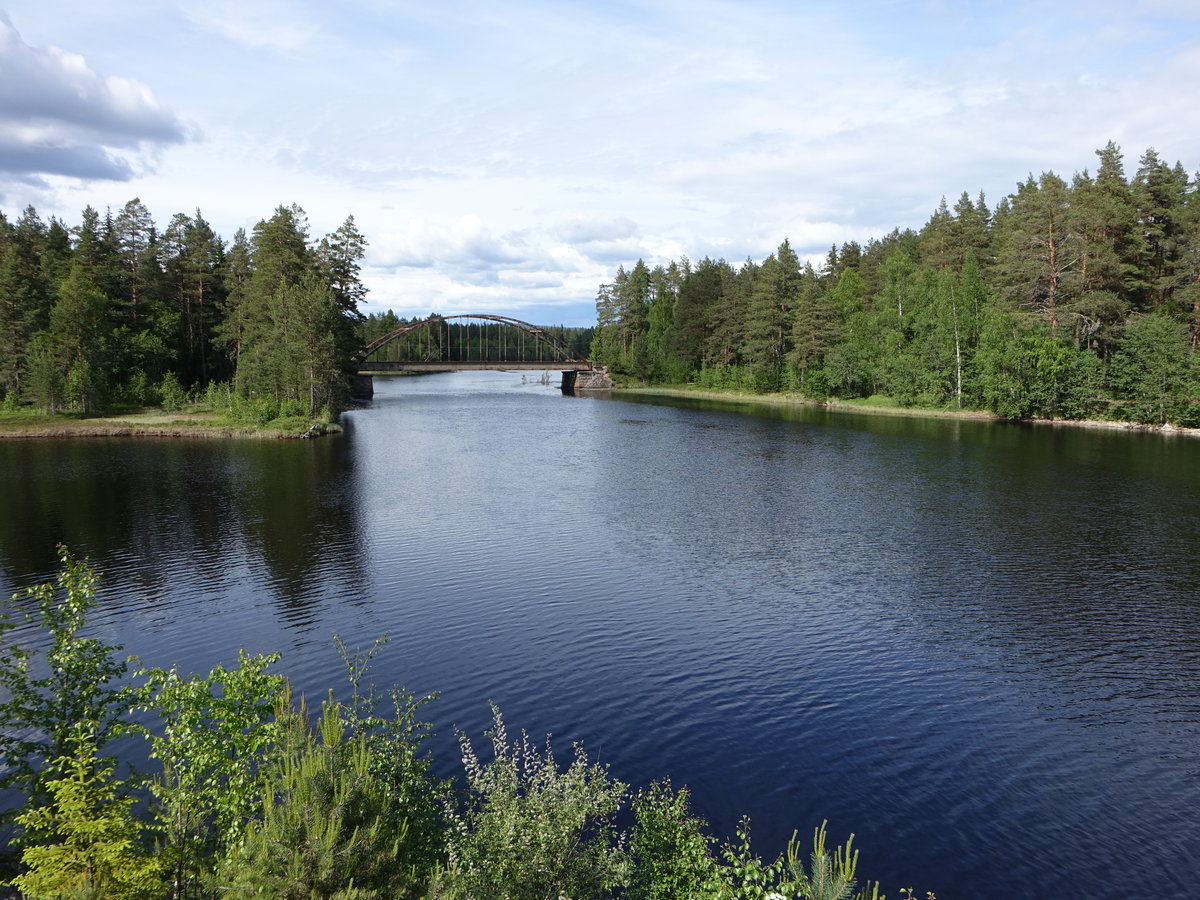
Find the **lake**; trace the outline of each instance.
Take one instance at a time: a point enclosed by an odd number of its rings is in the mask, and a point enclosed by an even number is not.
[[[0,588],[4,595],[56,573],[55,544],[64,542],[104,574],[94,631],[151,664],[197,671],[235,662],[238,649],[283,652],[282,669],[312,698],[345,684],[332,635],[362,646],[389,632],[374,680],[441,695],[430,707],[439,772],[456,772],[455,725],[480,741],[495,700],[511,729],[550,734],[563,761],[576,741],[634,786],[665,776],[691,787],[697,808],[727,837],[745,813],[762,854],[778,853],[796,828],[803,843],[824,818],[835,842],[855,832],[862,876],[880,880],[890,897],[908,885],[950,897],[1194,897],[1200,868],[1200,441],[1179,436],[881,416],[786,408],[759,410],[701,401],[573,398],[518,372],[377,378],[374,403],[344,415],[345,435],[312,441],[100,440],[0,441]]]

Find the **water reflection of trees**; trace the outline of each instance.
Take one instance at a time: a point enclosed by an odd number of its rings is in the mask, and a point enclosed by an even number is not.
[[[139,600],[169,606],[186,601],[182,594],[248,592],[266,585],[287,624],[309,620],[312,606],[325,596],[356,597],[363,580],[355,485],[347,439],[332,438],[314,441],[53,440],[0,442],[0,579],[5,596],[20,586],[52,577],[57,568],[56,545],[63,542],[121,583],[123,605]]]

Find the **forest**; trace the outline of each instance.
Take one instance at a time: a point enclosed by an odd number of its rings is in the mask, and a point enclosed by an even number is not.
[[[919,231],[895,229],[883,238],[834,246],[820,265],[802,263],[786,239],[764,261],[681,260],[651,269],[639,260],[599,289],[593,358],[619,375],[652,383],[691,383],[708,389],[796,393],[815,400],[873,398],[876,402],[944,409],[985,409],[1005,418],[1108,419],[1200,427],[1200,179],[1148,149],[1128,179],[1120,149],[1111,142],[1098,151],[1095,175],[1084,169],[1068,181],[1053,172],[1031,175],[994,207],[964,191],[951,208],[944,199]]]
[[[73,229],[56,219],[44,222],[32,206],[11,222],[0,212],[0,398],[6,411],[26,408],[87,414],[146,405],[176,406],[187,396],[221,397],[226,407],[263,421],[286,415],[329,418],[345,405],[361,319],[357,306],[367,293],[358,274],[366,243],[350,216],[333,234],[313,240],[302,208],[281,206],[248,234],[240,229],[229,244],[216,235],[200,213],[175,215],[160,233],[146,205],[134,198],[115,214],[87,207]]]

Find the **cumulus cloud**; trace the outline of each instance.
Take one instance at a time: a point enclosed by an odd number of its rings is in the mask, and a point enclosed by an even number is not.
[[[499,236],[493,234],[478,215],[466,215],[449,225],[418,219],[411,220],[405,232],[382,235],[376,239],[371,261],[374,265],[385,268],[417,268],[448,267],[462,274],[465,280],[477,281],[482,274],[491,280],[499,268],[525,268],[529,262],[529,248],[519,234]]]
[[[130,159],[149,146],[183,142],[187,132],[178,118],[158,102],[149,88],[137,80],[116,76],[103,76],[92,69],[84,57],[52,46],[34,47],[25,43],[5,13],[0,12],[0,172],[25,181],[44,175],[63,175],[83,179],[129,180],[135,174]]]
[[[571,245],[600,243],[629,238],[636,234],[637,226],[631,219],[623,217],[612,218],[575,215],[560,218],[551,231],[554,236]]]

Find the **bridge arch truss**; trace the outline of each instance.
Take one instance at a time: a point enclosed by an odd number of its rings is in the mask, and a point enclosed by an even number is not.
[[[538,326],[513,318],[488,314],[457,314],[443,316],[437,315],[405,324],[367,344],[359,354],[359,370],[389,370],[430,371],[460,369],[557,368],[592,371],[593,365],[556,335]],[[416,339],[408,344],[405,355],[411,358],[396,360],[371,360],[370,356],[412,334]]]

